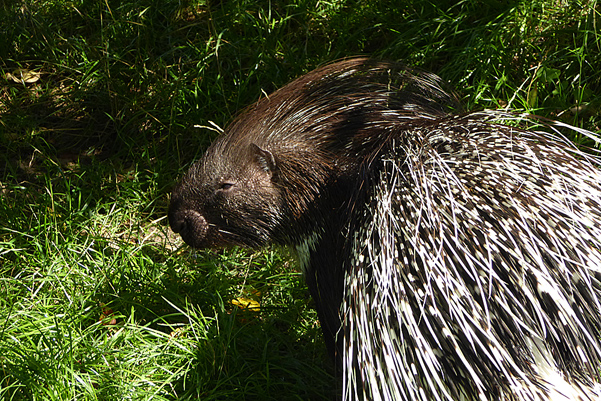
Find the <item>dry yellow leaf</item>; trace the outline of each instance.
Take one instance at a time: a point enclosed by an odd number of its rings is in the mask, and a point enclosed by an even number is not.
[[[260,304],[256,301],[251,299],[239,297],[240,298],[235,298],[230,301],[233,305],[238,306],[239,308],[251,311],[258,311],[260,308]]]
[[[24,69],[15,69],[12,74],[10,73],[6,73],[6,79],[11,80],[17,83],[24,83],[28,84],[37,82],[40,78],[40,73],[35,71]]]

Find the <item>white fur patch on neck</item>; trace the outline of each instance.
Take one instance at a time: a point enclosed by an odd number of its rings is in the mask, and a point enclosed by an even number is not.
[[[315,231],[307,236],[298,244],[295,247],[300,266],[302,270],[303,274],[306,274],[309,266],[311,253],[315,251],[317,245],[320,241],[322,237],[323,231]]]

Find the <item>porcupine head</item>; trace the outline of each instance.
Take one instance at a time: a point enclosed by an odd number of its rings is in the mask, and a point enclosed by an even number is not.
[[[252,143],[238,145],[236,157],[216,142],[213,147],[205,154],[204,158],[192,166],[173,193],[169,213],[170,223],[174,231],[179,233],[187,244],[195,248],[218,247],[234,244],[253,247],[260,246],[268,242],[272,235],[272,231],[281,213],[281,192],[273,182],[277,167],[272,153]]]
[[[273,242],[291,246],[322,223],[319,199],[324,200],[324,189],[337,167],[331,162],[332,158],[317,160],[319,151],[315,148],[310,149],[297,138],[280,138],[265,132],[262,124],[255,124],[254,116],[265,115],[254,109],[247,116],[231,126],[228,131],[213,143],[202,158],[191,167],[173,192],[169,212],[169,221],[174,231],[180,234],[187,244],[196,248],[211,248],[235,245],[257,248]],[[330,190],[337,184],[331,184]]]

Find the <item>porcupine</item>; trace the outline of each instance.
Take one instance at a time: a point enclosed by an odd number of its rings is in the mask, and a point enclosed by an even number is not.
[[[584,154],[557,132],[548,133],[506,124],[514,116],[501,113],[457,113],[457,102],[443,88],[439,77],[394,63],[355,58],[324,66],[301,77],[246,109],[194,164],[173,191],[169,211],[170,226],[191,246],[200,248],[236,245],[255,248],[274,243],[295,247],[321,322],[326,345],[341,368],[343,399],[404,400],[537,400],[598,399],[601,363],[601,304],[601,176],[598,157]]]

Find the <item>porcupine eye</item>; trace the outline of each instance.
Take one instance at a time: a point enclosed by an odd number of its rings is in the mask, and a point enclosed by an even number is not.
[[[218,189],[218,192],[229,192],[235,185],[234,183],[225,181],[227,182],[222,182]]]

